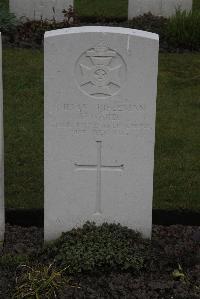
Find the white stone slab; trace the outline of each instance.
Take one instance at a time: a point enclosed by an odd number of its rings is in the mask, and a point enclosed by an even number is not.
[[[64,18],[63,12],[62,14],[63,9],[68,9],[71,4],[73,7],[73,0],[9,0],[10,6],[10,11],[15,14],[18,18],[24,17],[29,19],[32,20],[40,20],[41,18],[51,20],[52,20],[54,17],[56,21],[62,21]]]
[[[120,223],[141,232],[147,237],[151,236],[154,153],[154,140],[157,84],[157,66],[159,41],[156,34],[131,29],[106,27],[80,27],[47,32],[45,36],[45,125],[44,139],[45,148],[44,152],[45,158],[44,168],[45,186],[45,221],[44,225],[45,233],[45,240],[50,240],[59,236],[62,232],[81,225],[86,221],[95,221],[99,224],[103,222],[111,222]]]
[[[177,9],[185,10],[188,12],[192,10],[192,6],[193,0],[129,0],[128,14],[128,18],[131,19],[140,15],[150,12],[154,15],[156,16],[160,16],[169,17],[175,14]]]
[[[5,220],[4,201],[4,156],[3,152],[4,154],[3,129],[3,94],[2,75],[2,54],[1,35],[1,31],[0,33],[0,241],[3,241],[4,237],[5,227]]]

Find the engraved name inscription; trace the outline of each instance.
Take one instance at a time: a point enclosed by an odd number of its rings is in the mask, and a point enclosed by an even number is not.
[[[133,104],[127,101],[126,103],[120,102],[112,104],[99,104],[95,103],[91,104],[83,103],[62,103],[56,110],[60,112],[59,115],[59,120],[56,124],[56,128],[61,128],[69,130],[71,133],[76,135],[81,134],[91,133],[95,135],[101,136],[110,134],[115,135],[128,135],[131,131],[141,129],[146,129],[151,130],[151,127],[145,121],[145,106],[141,104]]]

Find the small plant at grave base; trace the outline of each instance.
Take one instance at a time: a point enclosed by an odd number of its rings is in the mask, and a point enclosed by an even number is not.
[[[136,17],[135,17],[131,20],[129,20],[129,24],[130,28],[132,28],[156,33],[159,34],[160,39],[164,39],[165,38],[164,34],[165,30],[168,20],[167,18],[160,16],[155,16],[150,13],[146,13],[146,14]]]
[[[0,267],[3,268],[15,268],[19,266],[20,264],[25,263],[27,264],[29,260],[28,257],[29,256],[23,255],[15,255],[5,254],[0,257]]]
[[[175,280],[180,280],[184,282],[188,281],[187,280],[186,274],[184,273],[182,268],[180,264],[178,264],[178,268],[173,271],[172,276]]]
[[[43,42],[44,33],[47,31],[71,27],[79,24],[78,16],[75,13],[72,7],[71,7],[67,10],[63,10],[64,17],[62,22],[56,22],[55,18],[54,20],[43,19],[36,21],[32,21],[28,19],[25,20],[25,22],[21,23],[17,26],[15,36],[13,37],[16,43],[23,43],[41,45]]]
[[[192,11],[188,13],[186,11],[180,12],[182,11],[177,11],[175,16],[171,17],[168,22],[166,28],[166,38],[169,44],[175,47],[178,47],[193,50],[197,50],[197,52],[200,48],[200,11]]]
[[[11,31],[15,30],[15,29],[17,25],[17,21],[15,15],[7,11],[7,10],[1,3],[0,6],[0,32],[7,33],[11,32]]]
[[[78,15],[77,15],[75,10],[74,10],[73,6],[70,5],[68,9],[67,10],[65,9],[62,11],[64,15],[64,23],[66,23],[72,25],[78,25],[80,21],[79,20]]]
[[[189,276],[185,273],[181,265],[179,263],[178,266],[172,273],[172,276],[174,280],[179,281],[180,281],[184,284],[186,284],[190,286],[190,289],[194,291],[195,292],[199,292],[200,290],[200,286],[199,284],[195,284],[194,281],[191,281]],[[190,299],[189,297],[188,299]]]
[[[60,268],[66,267],[66,272],[72,274],[83,272],[119,270],[129,270],[138,273],[145,265],[145,259],[148,254],[150,241],[142,239],[140,234],[118,224],[104,224],[100,226],[97,226],[93,223],[88,222],[81,228],[72,230],[63,234],[59,239],[46,245],[43,250],[39,254],[39,260],[45,261],[49,259],[55,263]]]
[[[14,294],[12,298],[15,299],[27,298],[28,299],[44,299],[57,298],[57,291],[64,286],[70,285],[70,279],[62,275],[63,271],[58,271],[55,267],[51,266],[38,265],[33,267],[23,266],[18,277],[16,277],[16,286]]]

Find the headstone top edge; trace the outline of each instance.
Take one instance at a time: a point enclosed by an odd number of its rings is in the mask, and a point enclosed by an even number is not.
[[[145,31],[128,28],[119,27],[99,26],[80,26],[82,27],[78,27],[59,29],[50,31],[46,31],[44,37],[46,39],[52,37],[60,36],[64,35],[80,33],[102,33],[113,33],[129,35],[133,36],[137,36],[143,38],[151,39],[154,40],[159,41],[159,35],[155,33],[147,32]]]

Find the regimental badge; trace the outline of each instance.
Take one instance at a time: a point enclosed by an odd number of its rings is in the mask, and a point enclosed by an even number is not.
[[[76,63],[75,72],[76,77],[79,88],[86,94],[94,98],[100,98],[104,99],[112,96],[118,93],[124,83],[126,79],[126,65],[122,57],[115,51],[111,49],[107,46],[105,42],[100,42],[93,48],[88,50],[82,54]]]

